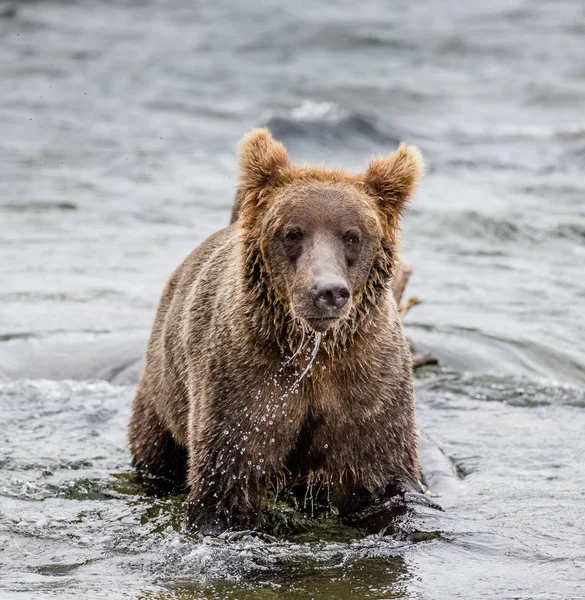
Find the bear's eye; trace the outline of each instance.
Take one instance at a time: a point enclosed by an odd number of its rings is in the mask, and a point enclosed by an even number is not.
[[[293,243],[299,243],[303,238],[303,232],[298,228],[291,228],[284,231],[284,238],[286,242]]]
[[[358,233],[354,231],[349,231],[345,233],[344,238],[344,243],[348,246],[353,247],[357,246],[360,242],[360,238]]]

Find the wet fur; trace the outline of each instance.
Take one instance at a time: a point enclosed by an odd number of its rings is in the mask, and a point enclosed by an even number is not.
[[[399,313],[389,286],[397,254],[399,217],[421,174],[422,164],[418,150],[403,144],[392,156],[373,160],[363,174],[291,165],[282,144],[274,141],[267,130],[255,130],[243,140],[240,158],[242,176],[234,207],[234,222],[202,243],[177,268],[165,285],[148,345],[145,364],[133,405],[129,436],[134,465],[143,472],[176,480],[186,476],[189,489],[188,522],[192,529],[215,534],[228,528],[245,529],[261,526],[261,504],[268,487],[302,481],[325,481],[342,517],[348,516],[419,480],[420,471],[416,450],[411,358],[402,330]],[[376,254],[361,290],[356,290],[350,316],[325,334],[310,374],[299,380],[308,363],[316,337],[292,316],[289,298],[275,288],[264,248],[268,211],[279,193],[308,185],[316,195],[332,188],[363,196],[364,209],[375,214],[379,227]],[[304,340],[306,348],[290,360]]]

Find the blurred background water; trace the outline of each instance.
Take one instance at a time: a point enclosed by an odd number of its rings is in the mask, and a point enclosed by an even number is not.
[[[0,3],[0,593],[1,597],[270,598],[578,599],[585,595],[585,68],[585,5],[579,0],[497,0],[481,5],[461,0],[297,2],[86,1]],[[172,527],[177,507],[165,499],[147,499],[131,490],[125,428],[142,353],[165,277],[199,241],[227,223],[237,178],[236,145],[243,132],[266,123],[297,160],[361,169],[372,153],[389,153],[401,139],[420,145],[429,169],[402,227],[404,254],[416,269],[408,290],[424,301],[407,316],[407,334],[440,357],[442,366],[417,378],[418,421],[423,437],[423,464],[444,514],[420,514],[417,526],[442,532],[437,539],[285,540],[197,540]]]

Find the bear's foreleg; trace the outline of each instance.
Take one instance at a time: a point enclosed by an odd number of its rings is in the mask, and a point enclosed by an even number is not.
[[[188,498],[187,523],[189,529],[207,535],[217,535],[227,530],[245,530],[258,528],[261,523],[261,500],[263,496],[264,488],[262,477],[250,469],[246,469],[243,465],[233,463],[223,466],[219,453],[213,453],[204,461],[193,460],[189,472],[190,493]]]
[[[338,489],[334,497],[341,522],[347,525],[360,528],[369,534],[376,534],[388,528],[397,515],[394,505],[387,505],[383,500],[385,491],[381,489],[373,492],[362,486],[354,484],[350,486],[346,485]]]
[[[356,484],[341,486],[336,492],[334,499],[342,522],[349,525],[361,527],[369,534],[382,532],[391,527],[397,517],[404,514],[407,509],[405,494],[410,493],[419,494],[423,491],[419,483],[406,477],[395,477],[385,485],[371,491],[362,485]]]
[[[304,407],[299,403],[288,405],[284,395],[287,391],[275,386],[269,377],[269,386],[254,381],[243,387],[246,391],[242,398],[233,392],[237,382],[219,373],[212,378],[204,395],[200,387],[200,396],[193,400],[189,423],[189,465],[188,482],[190,489],[187,521],[190,529],[206,534],[217,534],[228,529],[239,530],[257,529],[263,524],[261,505],[266,496],[269,483],[285,471],[287,458],[297,440],[305,415]],[[259,391],[252,393],[247,390],[255,388]]]

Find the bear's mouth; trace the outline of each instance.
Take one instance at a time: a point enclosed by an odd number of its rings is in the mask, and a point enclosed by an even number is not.
[[[310,328],[318,332],[323,333],[341,319],[338,317],[304,317],[303,320],[308,324]]]

